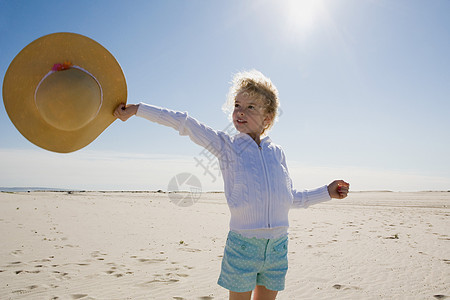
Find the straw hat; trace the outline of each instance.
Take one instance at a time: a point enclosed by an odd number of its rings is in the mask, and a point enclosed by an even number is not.
[[[3,85],[3,99],[5,107],[10,119],[22,135],[35,145],[54,152],[67,153],[83,148],[95,139],[116,119],[113,114],[115,108],[121,103],[126,102],[127,91],[125,78],[120,66],[112,55],[98,43],[91,39],[75,33],[54,33],[37,39],[24,48],[12,61],[5,75]]]

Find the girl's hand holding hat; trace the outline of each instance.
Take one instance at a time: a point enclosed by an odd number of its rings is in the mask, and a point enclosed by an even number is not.
[[[334,181],[328,185],[328,191],[331,198],[342,199],[346,198],[349,190],[349,183],[346,182],[342,180],[336,180]]]
[[[138,109],[138,105],[134,104],[132,104],[126,105],[122,103],[117,106],[114,112],[114,116],[118,118],[123,121],[125,121],[129,119],[132,116],[136,114]]]

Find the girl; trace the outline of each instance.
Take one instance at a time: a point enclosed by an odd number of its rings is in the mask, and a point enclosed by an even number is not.
[[[192,141],[207,149],[218,158],[224,182],[225,195],[231,213],[230,228],[223,256],[221,273],[217,284],[229,290],[229,299],[250,299],[254,290],[254,299],[275,299],[278,292],[284,289],[286,272],[288,268],[287,252],[288,218],[289,209],[293,207],[305,207],[335,198],[342,199],[347,196],[349,184],[341,180],[337,180],[326,186],[311,190],[299,191],[293,189],[283,150],[267,137],[262,137],[275,121],[279,104],[277,89],[268,78],[257,70],[235,74],[225,108],[232,105],[231,116],[234,125],[239,133],[233,136],[223,132],[214,130],[199,122],[186,113],[174,111],[141,103],[137,105],[119,105],[114,112],[115,116],[124,121],[135,115],[163,125],[172,127],[182,135],[188,135]]]

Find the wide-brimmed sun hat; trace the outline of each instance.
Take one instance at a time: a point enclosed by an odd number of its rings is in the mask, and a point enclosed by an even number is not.
[[[54,33],[39,38],[28,45],[13,59],[5,75],[3,85],[3,99],[6,110],[11,121],[22,135],[35,145],[51,151],[63,153],[73,152],[86,146],[94,140],[116,119],[113,114],[115,108],[121,103],[125,103],[127,95],[126,81],[121,68],[117,61],[102,45],[87,37],[73,33]]]

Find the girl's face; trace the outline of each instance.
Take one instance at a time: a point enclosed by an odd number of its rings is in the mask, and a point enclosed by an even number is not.
[[[270,123],[272,116],[266,113],[263,106],[262,100],[257,99],[253,98],[246,92],[242,92],[237,95],[235,99],[235,105],[234,110],[232,115],[233,119],[233,123],[236,129],[241,133],[245,133],[249,135],[259,144],[261,134],[266,125]]]

